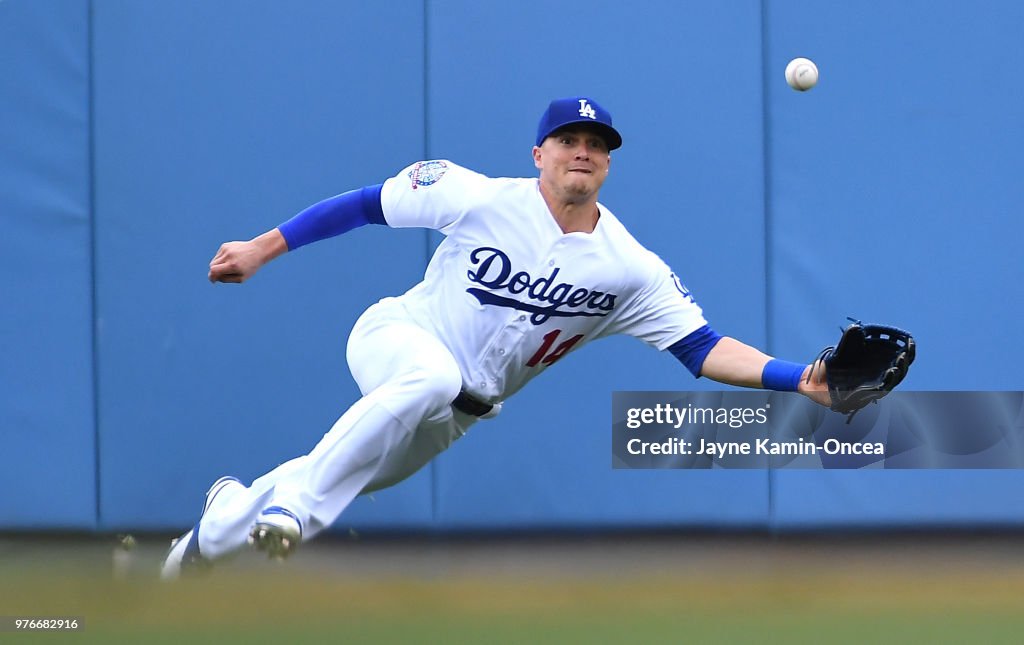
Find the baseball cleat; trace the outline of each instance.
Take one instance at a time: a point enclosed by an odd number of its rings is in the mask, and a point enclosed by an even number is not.
[[[255,549],[265,552],[270,559],[281,561],[290,555],[298,546],[301,541],[302,533],[301,523],[296,515],[290,511],[278,506],[273,506],[265,509],[260,513],[250,532],[248,541]]]
[[[200,519],[194,527],[178,538],[172,540],[170,548],[161,566],[160,576],[162,580],[174,580],[184,574],[199,573],[210,569],[212,565],[210,561],[201,555],[199,549],[199,531],[202,518],[209,509],[217,496],[229,487],[238,486],[244,488],[243,484],[236,477],[226,476],[215,481],[207,491]]]
[[[198,524],[194,528],[189,530],[183,535],[171,541],[171,546],[161,566],[160,575],[161,580],[174,580],[184,574],[197,573],[209,569],[210,563],[198,553]]]

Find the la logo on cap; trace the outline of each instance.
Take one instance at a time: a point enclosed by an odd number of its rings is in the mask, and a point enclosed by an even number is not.
[[[588,99],[579,99],[580,107],[579,112],[580,116],[587,117],[591,119],[596,119],[596,113],[593,107],[589,103]]]
[[[612,125],[612,117],[598,102],[586,97],[577,95],[569,97],[553,100],[541,116],[538,126],[535,143],[538,147],[542,145],[545,139],[560,129],[576,124],[585,124],[603,137],[608,145],[609,151],[619,148],[622,144],[622,138]]]

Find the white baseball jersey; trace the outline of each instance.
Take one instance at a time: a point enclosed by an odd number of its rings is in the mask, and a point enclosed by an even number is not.
[[[546,368],[589,341],[618,332],[634,336],[661,350],[706,325],[700,309],[659,257],[642,247],[603,205],[593,233],[562,233],[539,191],[539,179],[489,179],[445,160],[416,163],[385,183],[380,196],[384,219],[393,227],[429,227],[447,236],[434,254],[422,282],[397,299],[386,299],[363,314],[350,335],[347,354],[352,373],[364,396],[346,411],[309,454],[290,460],[251,483],[217,497],[217,505],[206,510],[195,543],[205,558],[218,558],[245,547],[250,529],[268,506],[287,509],[298,520],[305,541],[329,526],[358,494],[392,485],[410,475],[464,434],[478,418],[450,406],[460,386],[482,400],[495,403],[510,396]]]
[[[399,298],[414,321],[446,343],[462,372],[465,389],[481,399],[492,402],[505,399],[567,353],[597,338],[620,333],[634,336],[662,351],[706,324],[698,305],[664,262],[640,244],[605,206],[598,204],[600,216],[593,233],[563,233],[544,202],[537,178],[490,178],[442,159],[415,163],[384,183],[381,200],[384,217],[390,227],[427,227],[446,235],[431,259],[423,280]]]

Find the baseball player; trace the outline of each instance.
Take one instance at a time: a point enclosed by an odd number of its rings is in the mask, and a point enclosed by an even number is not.
[[[347,361],[363,396],[343,414],[309,454],[290,460],[246,486],[232,476],[220,479],[209,489],[200,522],[171,545],[161,575],[169,579],[242,549],[248,543],[278,559],[330,526],[357,495],[392,485],[411,475],[467,432],[476,421],[497,415],[504,401],[545,370],[590,341],[613,334],[627,334],[674,355],[695,376],[741,386],[800,392],[827,406],[830,396],[819,369],[811,379],[811,365],[780,361],[710,328],[693,296],[666,263],[635,240],[610,210],[596,200],[609,171],[610,153],[623,143],[609,113],[590,97],[573,97],[552,101],[541,117],[532,153],[538,178],[489,178],[446,160],[419,161],[381,184],[354,190],[315,204],[278,227],[251,240],[224,243],[210,263],[209,280],[240,284],[254,275],[265,263],[287,252],[367,224],[432,228],[447,236],[434,253],[422,281],[401,296],[382,299],[359,317],[347,344]]]

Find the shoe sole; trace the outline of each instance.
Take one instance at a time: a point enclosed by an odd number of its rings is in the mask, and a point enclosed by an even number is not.
[[[299,536],[276,525],[265,523],[257,522],[251,531],[248,540],[249,544],[258,550],[266,553],[270,559],[282,561],[294,552],[300,541]]]

